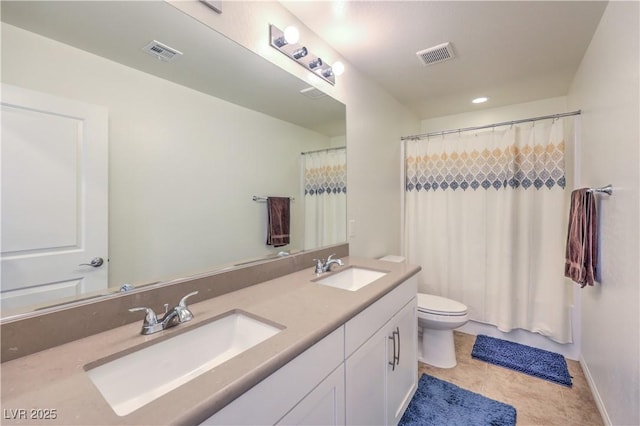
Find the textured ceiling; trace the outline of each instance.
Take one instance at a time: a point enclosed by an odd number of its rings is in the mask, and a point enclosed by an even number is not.
[[[575,73],[588,46],[606,6],[606,2],[589,1],[356,1],[282,1],[283,5],[336,50],[351,64],[376,81],[420,118],[426,118],[464,112],[479,108],[493,107],[566,95]],[[453,60],[425,67],[417,58],[416,52],[445,42],[452,42],[456,56]],[[490,101],[482,106],[471,105],[470,99],[482,95],[490,97]]]

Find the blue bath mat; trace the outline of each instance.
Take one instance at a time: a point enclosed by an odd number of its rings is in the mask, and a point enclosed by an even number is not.
[[[571,376],[568,371],[566,360],[562,355],[552,352],[484,335],[478,335],[471,354],[473,358],[479,359],[497,365],[511,369],[567,386],[572,386]]]
[[[490,399],[424,373],[419,381],[418,387],[414,396],[400,421],[398,426],[464,426],[468,425],[479,426],[514,426],[516,422],[516,409],[510,405]]]

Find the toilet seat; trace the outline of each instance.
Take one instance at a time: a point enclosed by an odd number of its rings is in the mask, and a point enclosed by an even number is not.
[[[467,306],[459,302],[453,300],[438,296],[427,294],[418,293],[417,298],[418,312],[435,315],[448,316],[463,316],[467,314]]]

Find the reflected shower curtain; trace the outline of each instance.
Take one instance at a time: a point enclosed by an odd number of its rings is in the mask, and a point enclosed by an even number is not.
[[[304,193],[305,227],[305,249],[316,248],[346,241],[346,148],[341,148],[302,154],[302,161]]]
[[[572,287],[563,278],[564,248],[566,233],[566,206],[564,164],[564,120],[543,121],[507,128],[440,136],[428,140],[407,142],[405,153],[406,167],[405,216],[405,251],[409,262],[423,266],[419,284],[420,291],[461,301],[469,307],[470,319],[495,325],[504,332],[519,328],[542,334],[560,343],[572,342],[571,317]]]

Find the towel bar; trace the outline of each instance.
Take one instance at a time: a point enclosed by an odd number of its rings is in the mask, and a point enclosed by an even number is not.
[[[253,201],[260,202],[265,202],[267,201],[267,197],[259,196],[255,196],[255,195],[252,197]],[[292,201],[296,200],[295,199],[294,197],[286,197],[288,198]]]
[[[612,195],[613,193],[613,188],[611,184],[608,185],[603,187],[597,188],[592,188],[588,189],[588,192],[597,193],[605,193],[608,195]]]

